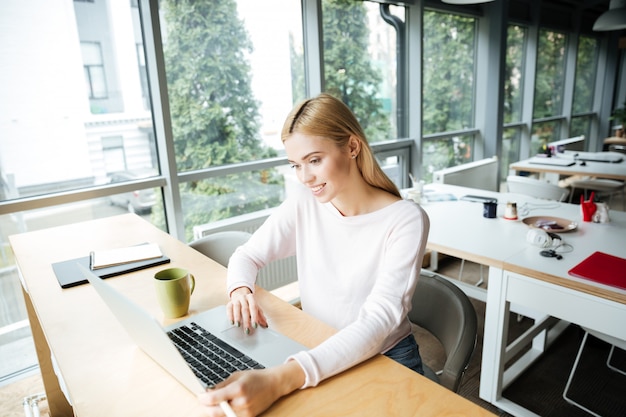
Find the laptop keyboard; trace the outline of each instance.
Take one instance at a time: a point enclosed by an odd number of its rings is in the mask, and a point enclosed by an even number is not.
[[[168,332],[168,335],[192,369],[198,378],[211,387],[226,379],[229,375],[238,370],[261,369],[265,367],[215,336],[194,322],[174,329]]]

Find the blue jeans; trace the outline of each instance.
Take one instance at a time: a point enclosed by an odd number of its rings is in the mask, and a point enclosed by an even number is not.
[[[421,357],[419,353],[419,348],[413,335],[413,333],[403,339],[387,352],[384,355],[409,368],[420,374],[424,374]]]

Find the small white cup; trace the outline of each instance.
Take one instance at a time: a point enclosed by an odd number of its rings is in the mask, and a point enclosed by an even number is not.
[[[421,190],[416,188],[417,189],[411,189],[407,191],[407,198],[411,200],[412,200],[418,204],[421,204],[422,196],[422,192]]]

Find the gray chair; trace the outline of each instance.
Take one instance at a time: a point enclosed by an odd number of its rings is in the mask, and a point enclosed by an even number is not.
[[[567,395],[580,360],[586,342],[589,335],[591,335],[610,344],[611,346],[606,362],[608,368],[623,375],[626,375],[626,371],[617,368],[611,364],[611,360],[615,347],[626,350],[626,340],[619,339],[606,334],[583,327],[585,332],[582,340],[575,360],[567,382],[562,395],[567,402],[597,417],[601,417],[601,415],[593,411],[587,407],[576,401]]]
[[[244,231],[224,231],[213,233],[190,243],[189,246],[193,248],[227,268],[228,264],[230,258],[236,249],[248,241],[252,234]],[[260,271],[256,281],[257,285],[269,290],[277,296],[287,302],[297,307],[300,307],[299,287],[297,281],[297,276],[294,276],[292,281],[288,284],[276,288],[272,286],[272,278],[279,277],[278,281],[282,282],[280,275],[285,269],[289,272],[289,264],[295,261],[295,256],[286,259],[274,261]],[[272,266],[274,263],[276,267],[273,269],[265,269]]]
[[[426,330],[438,339],[442,345],[446,355],[446,359],[442,371],[436,372],[424,364],[425,376],[454,392],[458,391],[464,373],[468,366],[476,344],[477,334],[477,316],[474,307],[466,294],[455,285],[444,278],[426,271],[422,271],[412,301],[412,309],[408,316],[411,322]]]
[[[250,233],[242,231],[225,231],[221,232],[217,232],[206,236],[190,243],[188,245],[224,266],[224,267],[228,267],[228,262],[230,257],[237,248],[245,243],[251,237]]]

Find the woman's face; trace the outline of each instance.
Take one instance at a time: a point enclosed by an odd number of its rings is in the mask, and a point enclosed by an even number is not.
[[[351,156],[347,148],[343,150],[338,147],[330,140],[322,137],[305,135],[300,133],[293,133],[284,143],[288,159],[299,180],[310,189],[316,198],[323,203],[331,201],[339,195],[347,185],[351,170]]]

